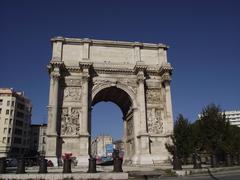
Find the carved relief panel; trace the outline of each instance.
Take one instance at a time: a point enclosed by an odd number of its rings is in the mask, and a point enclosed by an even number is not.
[[[129,137],[133,135],[133,119],[131,119],[127,121],[127,136],[129,136]]]
[[[159,134],[163,133],[163,119],[161,117],[161,111],[159,109],[151,108],[153,109],[148,109],[147,112],[147,116],[148,132],[151,134]]]
[[[159,104],[161,99],[161,94],[160,89],[148,89],[146,92],[146,100],[148,104]]]
[[[65,85],[68,86],[80,87],[82,82],[81,81],[80,79],[65,79]]]
[[[64,135],[79,135],[80,124],[81,116],[80,108],[64,108],[62,109],[61,122],[61,134]]]
[[[64,90],[63,97],[64,95],[64,101],[80,101],[81,95],[81,88],[79,87],[66,87]]]

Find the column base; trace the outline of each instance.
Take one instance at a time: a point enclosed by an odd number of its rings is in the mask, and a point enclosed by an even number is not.
[[[139,155],[135,155],[131,157],[131,163],[134,165],[151,165],[155,164],[153,162],[153,160],[150,154],[137,154]]]
[[[139,164],[142,165],[153,165],[153,160],[150,154],[143,154],[145,155],[140,155],[139,158]]]
[[[77,156],[77,166],[83,166],[86,167],[84,166],[88,167],[89,162],[88,158],[89,160],[89,156],[87,155],[85,156]]]

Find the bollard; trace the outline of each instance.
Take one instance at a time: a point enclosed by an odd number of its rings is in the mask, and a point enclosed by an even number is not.
[[[114,172],[123,172],[122,165],[122,158],[121,160],[119,156],[116,156],[114,159],[113,164],[114,162],[113,166],[114,164],[113,171]]]
[[[47,160],[43,157],[41,157],[39,161],[39,172],[37,173],[47,173]]]
[[[7,158],[3,157],[1,158],[0,159],[0,174],[2,174],[6,173],[6,159]]]
[[[182,170],[182,166],[181,161],[177,155],[175,153],[173,156],[173,170]]]
[[[237,161],[237,165],[240,165],[240,154],[237,154],[237,159],[236,157]]]
[[[64,159],[63,169],[63,173],[71,173],[71,159]]]
[[[227,154],[226,156],[225,165],[228,166],[232,166],[232,163],[230,154]]]
[[[90,173],[96,173],[97,172],[96,167],[96,159],[94,158],[90,158],[89,161],[89,167],[87,172]]]
[[[201,158],[198,154],[194,152],[192,157],[193,161],[193,168],[196,169],[201,169],[202,168],[201,165]]]
[[[211,157],[211,167],[213,168],[218,166],[217,158],[215,154],[212,154]]]
[[[17,168],[16,174],[17,172],[17,174],[21,174],[25,173],[25,162],[24,158],[20,158],[18,159]]]

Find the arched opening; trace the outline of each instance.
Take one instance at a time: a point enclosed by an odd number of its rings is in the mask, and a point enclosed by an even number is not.
[[[126,157],[127,153],[127,147],[126,149],[127,144],[126,140],[127,134],[128,119],[127,118],[129,114],[132,114],[132,101],[130,96],[123,90],[117,87],[113,86],[111,87],[107,87],[101,90],[95,94],[92,101],[91,126],[91,155],[97,158],[100,162],[106,160],[111,160],[112,156],[113,149],[119,150],[121,157]]]
[[[91,121],[91,135],[92,139],[93,139],[100,135],[111,135],[113,139],[114,140],[118,140],[123,138],[123,115],[121,109],[115,103],[109,102],[105,102],[101,101],[93,106],[92,108]],[[108,128],[108,127],[112,127],[113,128]]]

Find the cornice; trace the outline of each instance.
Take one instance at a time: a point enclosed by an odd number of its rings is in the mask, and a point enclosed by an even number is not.
[[[163,64],[159,69],[159,74],[162,75],[166,73],[169,73],[171,76],[173,69],[170,63],[165,63],[167,64]]]
[[[148,66],[143,62],[139,61],[135,63],[137,64],[134,66],[134,71],[136,74],[141,71],[145,72],[146,71]]]
[[[166,45],[161,43],[144,43],[138,42],[122,41],[104,40],[99,40],[86,38],[80,39],[82,38],[66,38],[59,36],[51,39],[51,42],[61,42],[67,44],[71,44],[71,43],[75,44],[79,44],[88,43],[92,45],[99,45],[117,47],[122,46],[126,47],[130,47],[132,48],[138,46],[144,49],[144,48],[157,49],[167,49],[170,47]]]
[[[93,62],[89,62],[91,61],[87,62],[79,62],[79,67],[82,69],[88,69],[92,68]]]
[[[62,69],[65,67],[64,64],[64,62],[62,61],[53,61],[51,60],[49,64],[48,63],[47,68],[49,73],[55,69],[53,68],[57,68],[61,70]]]
[[[65,69],[71,72],[81,72],[82,71],[80,67],[74,66],[65,66]]]

